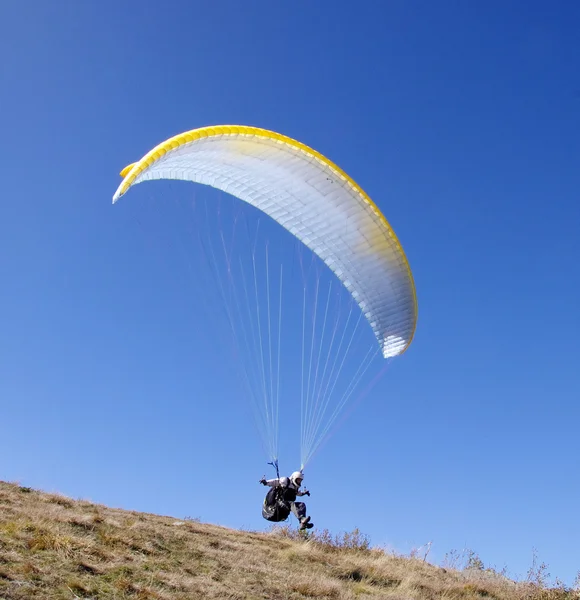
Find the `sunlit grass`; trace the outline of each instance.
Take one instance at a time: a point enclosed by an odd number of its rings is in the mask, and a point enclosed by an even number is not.
[[[63,600],[88,599],[181,600],[198,598],[263,599],[357,599],[424,600],[443,599],[480,600],[484,598],[502,600],[563,600],[580,598],[576,592],[559,583],[548,586],[546,567],[535,559],[525,582],[512,581],[505,574],[486,567],[475,553],[460,554],[450,552],[443,567],[427,562],[427,550],[404,556],[371,546],[367,537],[358,530],[342,533],[312,530],[305,534],[289,526],[277,526],[267,533],[240,531],[200,523],[197,519],[182,520],[109,508],[52,494],[47,494],[13,484],[0,483],[0,598],[4,600]]]

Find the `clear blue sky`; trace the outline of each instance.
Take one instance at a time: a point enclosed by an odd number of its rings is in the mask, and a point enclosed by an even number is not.
[[[414,272],[419,300],[419,325],[414,342],[312,462],[305,482],[312,492],[308,505],[317,527],[341,531],[358,527],[376,542],[404,551],[433,540],[432,559],[440,561],[449,549],[473,548],[485,562],[524,577],[535,547],[554,575],[571,583],[578,569],[580,418],[579,319],[580,59],[580,4],[573,2],[318,2],[248,2],[5,2],[0,9],[0,170],[0,399],[1,403],[0,478],[124,508],[200,519],[233,527],[266,528],[259,511],[264,489],[256,483],[266,469],[255,430],[229,371],[229,363],[195,303],[199,287],[171,255],[172,247],[145,237],[138,217],[140,192],[111,205],[120,169],[172,134],[209,124],[238,123],[266,127],[296,138],[321,151],[352,175],[386,213],[405,249]]]

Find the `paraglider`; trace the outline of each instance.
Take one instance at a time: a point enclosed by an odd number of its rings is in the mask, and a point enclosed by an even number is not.
[[[301,342],[288,355],[301,358],[301,376],[293,378],[300,384],[300,392],[288,396],[300,399],[300,457],[302,470],[329,434],[331,427],[355,391],[378,354],[387,361],[404,353],[412,342],[417,322],[417,303],[414,281],[408,261],[397,236],[379,208],[353,179],[322,154],[300,142],[273,131],[240,125],[222,125],[195,129],[170,138],[121,171],[123,179],[113,197],[114,204],[136,184],[154,180],[183,180],[210,186],[248,204],[269,217],[324,265],[330,277],[327,296],[317,279],[315,291],[309,294],[305,284],[302,300],[301,327],[293,323],[290,328],[295,335],[301,335]],[[257,407],[264,444],[272,464],[278,465],[278,413],[280,401],[281,358],[280,347],[287,341],[282,333],[283,271],[275,280],[267,247],[265,252],[263,284],[258,285],[260,266],[254,240],[248,270],[241,267],[239,282],[233,280],[234,262],[232,251],[226,252],[227,278],[222,290],[228,317],[236,343],[244,346],[239,351],[248,396]],[[343,322],[334,317],[332,301],[337,283],[352,305]],[[292,501],[283,500],[306,528],[311,525],[294,497]],[[298,494],[302,477],[288,478],[290,495]],[[271,501],[281,490],[279,476],[272,485]],[[368,338],[368,353],[360,352],[357,342]],[[213,265],[218,263],[214,251],[207,261]]]
[[[265,497],[262,509],[262,516],[269,521],[278,522],[286,520],[291,511],[298,520],[300,525],[300,530],[309,529],[313,527],[310,516],[306,516],[306,505],[302,502],[296,502],[296,496],[311,496],[309,491],[300,489],[304,478],[303,471],[295,471],[288,477],[279,477],[269,480],[261,479],[260,483],[271,488]]]

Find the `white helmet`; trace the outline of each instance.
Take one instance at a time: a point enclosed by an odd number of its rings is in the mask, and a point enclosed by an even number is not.
[[[291,474],[290,479],[295,485],[299,485],[296,480],[300,480],[300,482],[304,479],[304,475],[303,475],[302,471],[296,471]]]

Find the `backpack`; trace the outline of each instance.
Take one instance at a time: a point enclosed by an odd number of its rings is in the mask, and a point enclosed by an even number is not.
[[[285,491],[286,491],[282,486],[277,486],[271,488],[266,495],[262,508],[262,514],[263,518],[269,521],[276,522],[284,521],[290,516],[290,504],[284,499]]]

